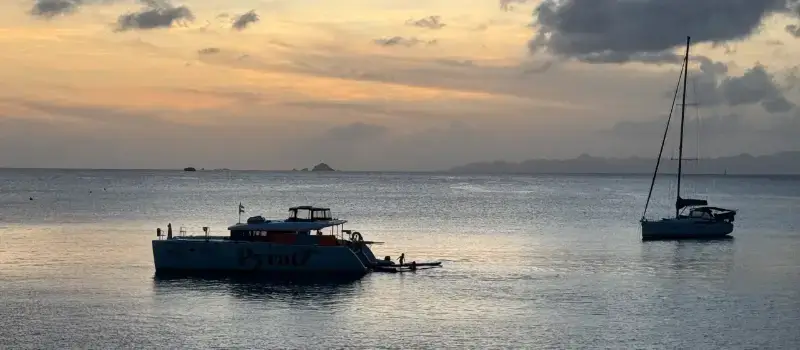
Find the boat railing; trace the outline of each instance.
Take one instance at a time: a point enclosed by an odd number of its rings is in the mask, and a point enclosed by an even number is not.
[[[170,239],[179,237],[184,238],[193,238],[198,237],[207,239],[212,238],[211,233],[211,229],[209,226],[205,226],[201,227],[202,234],[193,234],[196,232],[189,232],[185,226],[180,226],[177,233],[171,235],[169,232],[169,228],[166,230],[157,227],[157,234],[158,240]]]
[[[209,238],[211,235],[211,229],[209,226],[205,226],[201,227],[202,233],[199,233],[195,231],[189,232],[186,227],[181,226],[179,233],[180,238],[181,237],[185,237],[189,238],[194,237],[200,237]]]

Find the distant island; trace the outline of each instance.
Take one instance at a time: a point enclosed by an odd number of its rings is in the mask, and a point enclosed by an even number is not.
[[[316,165],[309,171],[318,171],[316,172],[323,171],[337,171],[325,163],[320,163]],[[308,168],[304,168],[300,170],[298,170],[305,172],[310,170]],[[298,171],[297,169],[292,169],[292,171]]]
[[[655,159],[635,157],[627,158],[611,158],[595,157],[584,154],[576,158],[560,160],[546,159],[534,159],[518,162],[497,161],[472,163],[452,168],[446,172],[481,174],[533,174],[537,173],[568,174],[643,174],[652,173],[655,166]],[[683,171],[688,174],[768,175],[788,175],[800,174],[800,151],[790,151],[762,156],[754,156],[747,154],[741,154],[737,156],[684,160]],[[659,173],[676,173],[678,160],[665,158],[661,162]]]
[[[336,171],[328,165],[324,163],[320,163],[313,167],[311,171]]]

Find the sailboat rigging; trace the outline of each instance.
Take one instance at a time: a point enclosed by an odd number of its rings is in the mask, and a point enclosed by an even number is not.
[[[733,222],[736,211],[728,209],[707,206],[709,201],[702,199],[681,198],[681,185],[682,175],[684,129],[686,106],[686,95],[688,76],[689,54],[691,38],[687,37],[685,53],[681,72],[671,106],[649,190],[643,214],[640,221],[643,239],[718,238],[729,235],[733,230]],[[657,221],[645,219],[660,164],[670,123],[681,82],[682,88],[680,135],[678,150],[678,162],[677,183],[674,218],[664,218]],[[689,210],[688,215],[682,215],[682,210]]]

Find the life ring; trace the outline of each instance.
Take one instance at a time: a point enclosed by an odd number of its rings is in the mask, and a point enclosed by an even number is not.
[[[354,242],[363,242],[363,236],[359,233],[361,232],[353,232],[351,235],[351,240]]]

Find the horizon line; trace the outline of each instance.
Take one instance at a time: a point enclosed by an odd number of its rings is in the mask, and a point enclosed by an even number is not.
[[[190,171],[174,168],[59,168],[37,167],[0,167],[0,171],[7,170],[83,171],[154,171],[165,172],[198,173],[240,172],[292,173],[319,173],[323,174],[350,173],[404,173],[450,175],[513,175],[517,176],[534,175],[584,176],[652,176],[652,172],[518,172],[462,171],[440,170],[347,170],[325,171],[278,170],[256,169],[232,169],[228,168]],[[789,177],[800,176],[800,172],[796,173],[685,173],[682,174],[687,176],[726,177]],[[677,172],[657,173],[662,176],[677,175]]]

